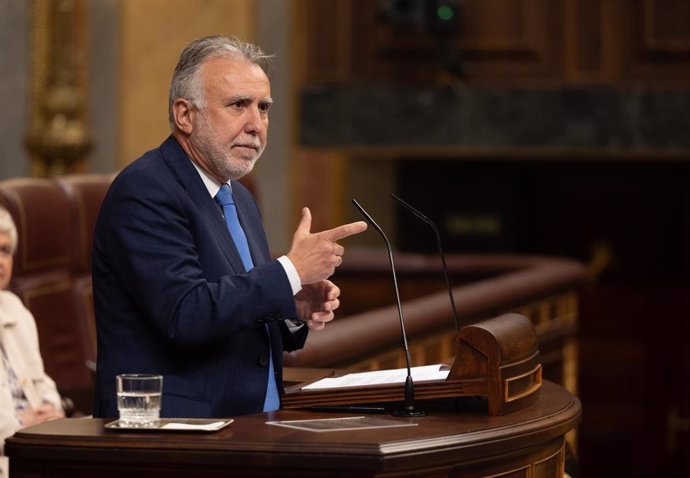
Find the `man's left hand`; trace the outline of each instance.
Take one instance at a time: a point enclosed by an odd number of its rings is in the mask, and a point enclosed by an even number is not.
[[[310,284],[303,285],[302,290],[295,296],[298,318],[306,323],[311,330],[320,330],[324,329],[327,322],[331,321],[334,317],[334,311],[339,307],[340,303],[338,298],[340,294],[340,290],[335,284],[328,280],[323,280]]]

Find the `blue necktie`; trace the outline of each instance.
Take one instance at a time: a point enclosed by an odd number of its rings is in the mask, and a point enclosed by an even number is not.
[[[247,239],[239,220],[231,189],[228,184],[223,184],[216,196],[215,199],[222,207],[226,224],[241,258],[246,271],[250,271],[253,267],[253,262],[251,256]],[[269,338],[269,361],[268,382],[267,391],[263,407],[263,411],[270,411],[277,410],[280,405],[280,401],[276,383],[273,361],[271,350],[270,337]],[[268,333],[268,325],[266,329]]]

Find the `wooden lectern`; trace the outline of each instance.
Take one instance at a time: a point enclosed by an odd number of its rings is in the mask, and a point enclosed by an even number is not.
[[[420,418],[386,418],[412,426],[332,432],[313,432],[272,425],[266,422],[342,418],[342,414],[294,410],[287,410],[236,417],[231,425],[213,433],[156,430],[144,431],[109,430],[104,427],[111,420],[84,418],[55,420],[21,430],[6,441],[5,450],[10,460],[12,478],[118,478],[122,477],[171,478],[208,477],[258,478],[291,477],[309,478],[340,477],[414,478],[427,477],[481,478],[498,477],[563,478],[566,455],[564,434],[578,425],[581,410],[579,401],[563,388],[545,380],[535,403],[515,412],[499,416],[487,416],[480,401],[471,400],[459,411],[447,399],[427,404],[428,416]]]
[[[55,420],[18,431],[5,445],[13,478],[102,477],[138,476],[176,478],[195,476],[273,477],[277,476],[324,477],[486,477],[505,476],[545,478],[563,478],[566,448],[564,435],[580,421],[580,402],[564,389],[547,381],[542,384],[535,331],[530,321],[521,315],[510,314],[462,328],[458,335],[455,359],[446,379],[416,383],[417,397],[421,399],[472,396],[486,397],[488,413],[482,401],[470,400],[461,409],[447,399],[426,403],[429,414],[423,417],[387,419],[404,426],[335,431],[328,433],[276,426],[275,422],[315,421],[342,418],[342,414],[307,410],[286,410],[236,417],[231,425],[213,433],[173,432],[157,429],[145,431],[113,430],[105,427],[109,420],[84,418]],[[284,399],[284,408],[400,401],[404,399],[404,384],[313,391],[293,386]]]
[[[520,314],[506,314],[495,318],[463,327],[458,334],[454,361],[446,380],[439,380],[415,382],[415,396],[418,400],[475,396],[486,397],[489,416],[501,415],[521,409],[535,402],[538,398],[542,382],[541,367],[536,332],[530,320]],[[404,384],[384,384],[332,389],[305,390],[306,383],[287,388],[282,404],[283,408],[288,409],[321,406],[337,406],[404,401]]]

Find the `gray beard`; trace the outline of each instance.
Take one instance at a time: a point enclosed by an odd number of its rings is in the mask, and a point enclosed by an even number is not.
[[[234,160],[231,158],[230,153],[227,149],[223,150],[212,145],[211,137],[205,137],[191,136],[190,141],[196,150],[202,152],[216,171],[224,178],[235,180],[239,179],[252,171],[255,164],[263,152],[264,146],[251,159],[241,158]]]
[[[252,171],[254,166],[260,155],[260,153],[252,159],[240,159],[241,163],[237,165],[237,161],[233,161],[229,159],[224,155],[220,154],[212,154],[208,156],[210,162],[223,177],[227,177],[229,179],[235,180],[239,179]]]

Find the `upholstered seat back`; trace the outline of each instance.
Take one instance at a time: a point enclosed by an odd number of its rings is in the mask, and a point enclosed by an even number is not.
[[[0,202],[12,215],[17,227],[18,241],[13,277],[10,287],[22,300],[35,317],[39,334],[41,351],[46,371],[56,382],[61,392],[72,397],[81,411],[90,411],[93,377],[86,364],[95,361],[96,352],[90,267],[93,229],[98,210],[112,179],[112,175],[85,175],[81,176],[66,176],[55,179],[35,178],[23,178],[0,181]]]
[[[0,202],[11,213],[17,226],[18,242],[13,277],[10,287],[22,300],[35,317],[39,333],[41,352],[47,373],[55,380],[63,393],[74,388],[84,387],[90,385],[90,377],[84,365],[84,354],[80,337],[73,332],[79,328],[72,273],[72,216],[71,205],[63,190],[52,180],[35,178],[23,178],[0,181]]]
[[[71,262],[71,270],[73,282],[73,289],[77,306],[78,322],[87,365],[94,370],[96,361],[96,333],[92,289],[91,264],[93,233],[100,206],[115,175],[99,175],[89,174],[63,176],[56,179],[57,184],[69,200],[73,227],[70,228]]]

